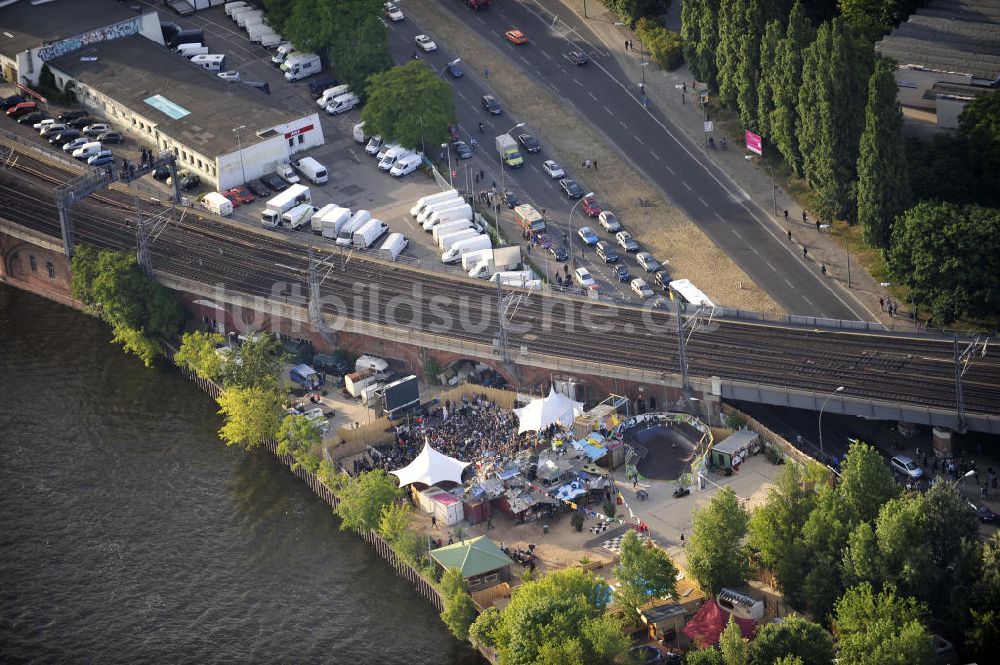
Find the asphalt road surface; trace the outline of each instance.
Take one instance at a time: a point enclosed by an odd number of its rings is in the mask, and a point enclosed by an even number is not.
[[[645,109],[635,74],[623,72],[577,17],[553,0],[538,4],[498,3],[486,11],[475,12],[458,3],[442,3],[440,11],[450,11],[483,38],[498,45],[522,69],[575,108],[588,111],[583,115],[600,131],[613,140],[628,159],[662,190],[789,313],[847,319],[867,319],[864,308],[844,291],[822,278],[817,270],[787,245],[778,228],[738,185],[712,163],[679,132],[668,114],[652,106]],[[507,114],[491,119],[479,109],[479,98],[484,91],[482,72],[467,72],[464,78],[455,82],[459,117],[465,127],[475,127],[480,120],[488,124],[483,144],[519,121]],[[413,37],[424,30],[409,13],[406,21],[389,26],[394,53],[402,46],[407,56],[413,49]],[[528,167],[507,176],[534,197],[544,201],[548,182],[530,182],[532,171]],[[439,70],[462,53],[448,53],[446,45],[438,41],[438,52],[420,56]],[[513,26],[525,32],[531,42],[517,47],[504,40],[503,33]],[[575,67],[564,56],[573,50],[586,50],[593,58],[587,66]],[[552,31],[553,13],[559,11],[559,31]],[[574,229],[579,229],[579,219],[574,219]],[[434,38],[432,27],[425,31]],[[608,235],[598,231],[603,240]],[[543,5],[551,5],[551,13]]]

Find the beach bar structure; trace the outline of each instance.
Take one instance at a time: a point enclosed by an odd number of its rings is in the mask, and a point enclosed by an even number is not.
[[[429,551],[431,556],[443,569],[458,568],[468,583],[470,591],[477,591],[511,580],[510,566],[514,563],[495,542],[484,536],[479,536]]]

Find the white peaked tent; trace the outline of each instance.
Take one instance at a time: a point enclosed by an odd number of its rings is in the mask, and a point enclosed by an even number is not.
[[[462,480],[462,472],[469,463],[460,461],[440,453],[425,442],[423,450],[410,464],[403,468],[389,472],[398,477],[401,488],[414,483],[422,483],[430,486],[443,481],[450,481],[460,484]]]
[[[519,432],[539,431],[552,424],[557,422],[566,427],[572,427],[575,417],[583,413],[583,403],[575,401],[561,393],[557,392],[553,386],[548,397],[533,400],[525,407],[514,410],[520,422]]]

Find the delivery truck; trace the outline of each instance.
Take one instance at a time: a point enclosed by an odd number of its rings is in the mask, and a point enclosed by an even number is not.
[[[456,243],[442,253],[442,262],[446,264],[451,264],[459,262],[463,254],[467,252],[480,250],[492,247],[492,243],[488,235],[481,234],[461,241]]]
[[[408,247],[409,241],[408,237],[400,233],[391,233],[379,249],[380,255],[384,258],[395,261],[404,250]]]
[[[441,251],[449,250],[458,241],[477,236],[480,232],[471,228],[460,230],[439,237],[438,244]]]
[[[265,203],[265,208],[261,215],[261,224],[266,227],[275,228],[279,225],[283,214],[298,205],[311,204],[311,196],[309,188],[303,185],[294,184]]]
[[[358,249],[367,249],[373,246],[375,242],[387,233],[389,228],[385,222],[376,218],[372,218],[365,223],[362,227],[355,231],[353,238],[353,246]]]
[[[546,227],[543,216],[532,206],[527,204],[522,204],[514,207],[514,216],[516,222],[522,230],[527,230],[536,233],[541,233],[545,231]]]
[[[481,249],[483,250],[470,251],[462,255],[461,260],[461,268],[466,271],[470,270],[482,261],[491,259],[492,249]]]
[[[231,201],[219,192],[210,192],[204,196],[201,202],[202,207],[212,213],[223,216],[230,216],[233,212],[233,206]]]
[[[323,217],[340,206],[331,203],[319,208],[314,214],[311,220],[311,228],[314,233],[320,233],[322,229],[321,222]]]
[[[352,213],[350,209],[332,204],[323,209],[312,218],[311,223],[313,232],[320,233],[326,237],[336,238],[336,233],[350,218]],[[327,234],[327,230],[332,225],[336,230],[331,237]]]
[[[364,210],[360,210],[355,212],[352,216],[340,229],[337,235],[336,243],[341,246],[350,247],[353,243],[354,232],[358,230],[371,219],[370,211]]]
[[[451,189],[441,192],[424,196],[418,199],[414,206],[410,210],[411,216],[416,217],[423,211],[424,207],[437,201],[442,201],[458,197],[461,198],[455,189]]]
[[[514,168],[520,168],[523,164],[523,158],[519,151],[517,143],[513,137],[508,134],[503,134],[496,137],[496,149],[501,160],[507,167]]]
[[[294,207],[282,214],[282,223],[285,227],[293,230],[309,223],[316,209],[309,203],[304,203]]]
[[[460,220],[446,222],[439,225],[432,231],[432,238],[436,243],[442,235],[444,235],[473,227],[471,220],[464,219]]]
[[[466,203],[462,198],[456,195],[450,199],[433,202],[423,207],[422,211],[417,216],[417,222],[422,225],[435,211]]]
[[[273,48],[283,43],[284,41],[282,35],[272,31],[261,35],[257,41],[262,47],[269,48]]]
[[[235,16],[235,21],[239,27],[243,28],[255,18],[262,18],[264,14],[263,10],[257,9],[240,13]]]
[[[360,397],[361,393],[364,388],[377,382],[375,374],[370,371],[366,370],[345,375],[344,380],[345,390],[353,397]]]
[[[430,215],[424,222],[424,227],[432,229],[436,226],[443,223],[465,219],[471,220],[473,211],[470,205],[463,203],[454,206],[437,210]]]

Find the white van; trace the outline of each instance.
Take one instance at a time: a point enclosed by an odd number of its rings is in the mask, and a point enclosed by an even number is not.
[[[364,225],[354,232],[353,239],[353,247],[360,249],[366,249],[372,247],[377,240],[387,233],[389,228],[387,224],[381,220],[374,218],[367,221]]]
[[[365,144],[367,140],[367,136],[364,130],[365,120],[355,124],[353,128],[353,137],[356,142],[361,144]]]
[[[415,154],[411,154],[397,160],[390,170],[390,175],[397,177],[403,177],[415,171],[421,166],[423,159],[421,155]]]
[[[317,101],[317,105],[324,108],[330,104],[336,97],[350,92],[350,88],[348,84],[344,84],[325,89]]]
[[[275,48],[275,54],[271,57],[271,61],[274,66],[278,67],[282,65],[287,56],[295,50],[294,45],[290,42],[284,42]]]
[[[293,163],[294,167],[308,179],[315,184],[319,185],[328,182],[328,176],[327,169],[320,163],[312,157],[305,157]]]
[[[459,194],[453,194],[451,198],[434,201],[425,205],[417,215],[417,222],[423,226],[435,211],[453,207],[467,203]],[[431,230],[432,226],[424,226],[425,230]]]
[[[85,160],[101,151],[101,142],[89,142],[72,152],[72,156],[77,159]]]
[[[404,250],[408,247],[409,241],[408,237],[400,233],[396,232],[390,234],[379,249],[379,251],[383,258],[388,258],[395,261]]]
[[[353,93],[347,93],[335,97],[325,109],[328,114],[334,115],[346,112],[351,110],[358,106],[360,102],[359,98]]]
[[[381,150],[383,144],[383,140],[380,136],[376,135],[369,140],[365,148],[366,153],[369,155],[374,156]]]
[[[223,216],[230,216],[233,212],[233,206],[230,200],[218,192],[210,192],[204,196],[201,202],[203,208],[213,213]]]
[[[390,144],[384,143],[376,155],[376,160],[380,163],[388,151],[393,149],[397,149],[401,147],[399,144]]]
[[[388,151],[378,164],[378,169],[385,171],[389,171],[398,160],[413,153],[408,149],[400,147]]]
[[[648,298],[653,297],[654,293],[652,289],[644,279],[640,278],[636,278],[631,281],[631,289],[639,298]]]
[[[410,214],[415,217],[419,215],[423,210],[424,207],[436,201],[441,201],[458,196],[457,192],[454,188],[434,194],[426,195],[418,199],[415,205],[410,210]]]
[[[342,226],[337,235],[336,243],[340,246],[350,247],[353,243],[354,232],[359,229],[371,219],[371,215],[369,211],[365,210],[360,210],[355,212],[348,222]]]
[[[225,55],[219,54],[199,54],[190,58],[191,62],[200,67],[211,72],[225,71]]]
[[[387,362],[382,358],[375,356],[366,354],[359,357],[356,361],[355,368],[357,372],[368,371],[373,372],[378,379],[382,379],[389,378],[392,374]]]
[[[185,57],[190,58],[196,55],[209,54],[209,48],[200,43],[186,43],[178,46],[176,52]]]

